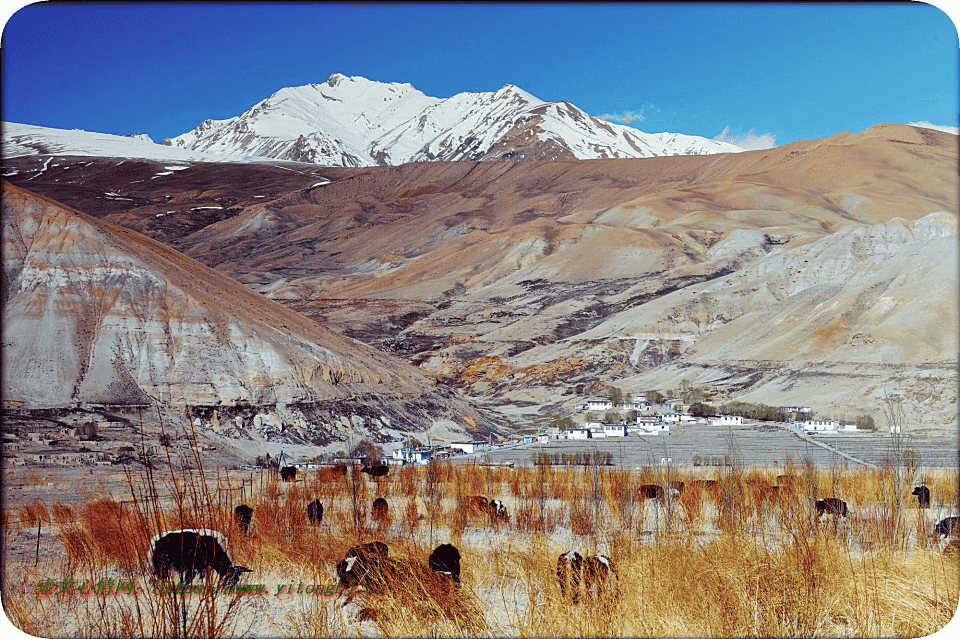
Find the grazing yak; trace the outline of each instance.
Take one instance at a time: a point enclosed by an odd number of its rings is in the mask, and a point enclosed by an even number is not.
[[[481,513],[486,513],[490,518],[492,522],[509,521],[509,515],[506,507],[503,501],[498,499],[489,500],[485,497],[481,496],[471,496],[466,501],[465,506],[469,511],[476,514]]]
[[[486,497],[482,496],[472,496],[467,499],[466,506],[471,512],[478,513],[484,513],[488,511],[489,503]]]
[[[434,572],[443,575],[448,575],[455,583],[460,584],[460,563],[461,557],[457,548],[451,544],[441,544],[430,555],[428,561],[429,568]]]
[[[561,592],[561,597],[566,598],[568,590],[571,592],[574,604],[579,601],[580,589],[583,567],[583,557],[576,550],[571,550],[566,553],[562,554],[558,557],[556,573],[558,578]]]
[[[291,466],[287,466],[280,469],[280,475],[283,481],[296,481],[297,471],[295,467]]]
[[[639,485],[637,488],[638,495],[641,500],[651,499],[655,499],[661,503],[665,503],[665,493],[662,487],[658,485]]]
[[[930,490],[924,485],[922,485],[914,488],[912,495],[916,496],[918,501],[918,508],[925,509],[930,507]]]
[[[253,509],[249,506],[245,504],[241,504],[235,508],[235,518],[238,525],[243,532],[249,535],[249,527],[252,520],[253,513]]]
[[[960,517],[952,516],[941,520],[934,526],[934,534],[939,537],[947,537],[955,535],[960,535]]]
[[[430,554],[427,565],[415,559],[389,557],[386,545],[381,542],[370,542],[350,549],[344,559],[337,566],[337,573],[342,583],[351,586],[355,584],[361,585],[370,593],[384,593],[388,590],[395,596],[404,599],[409,607],[407,614],[422,621],[439,616],[454,620],[458,627],[468,630],[471,635],[482,634],[475,620],[482,615],[476,606],[474,596],[460,589],[460,552],[452,544],[441,544]],[[382,610],[363,608],[360,617],[377,621],[392,612],[389,608]],[[352,591],[347,596],[347,600],[366,593]],[[379,601],[379,597],[365,600],[367,604],[374,605]]]
[[[583,579],[585,588],[588,595],[592,595],[598,597],[603,593],[605,586],[611,575],[619,581],[618,574],[609,558],[601,554],[585,558],[583,566]]]
[[[371,518],[375,521],[385,521],[388,516],[388,503],[383,497],[379,497],[372,503],[372,511]]]
[[[384,583],[381,566],[387,559],[389,550],[385,543],[377,541],[364,544],[350,548],[343,559],[336,565],[336,571],[340,581],[348,586],[356,584],[367,586],[376,586]]]
[[[227,540],[222,533],[208,529],[183,529],[161,532],[151,539],[147,562],[152,566],[153,574],[159,579],[166,580],[171,570],[177,571],[184,583],[190,584],[197,576],[211,570],[217,573],[226,585],[237,585],[240,574],[253,571],[243,566],[234,566],[228,552]]]
[[[364,466],[361,470],[362,473],[366,473],[375,479],[387,476],[389,471],[389,466],[383,465],[378,465],[374,466]]]
[[[438,594],[449,587],[449,579],[458,585],[460,581],[460,554],[457,548],[450,544],[441,544],[431,554],[428,560],[428,569],[418,562],[390,557],[388,547],[385,543],[377,541],[364,544],[350,548],[343,559],[337,565],[336,569],[339,579],[346,585],[358,584],[367,587],[377,587],[381,585],[415,587],[419,584],[431,587],[439,586]],[[443,586],[444,581],[448,581],[448,586]]]
[[[691,482],[691,488],[701,493],[707,492],[715,495],[719,493],[721,487],[719,480],[713,479],[708,479],[706,480],[695,480]]]
[[[824,513],[833,515],[835,519],[841,516],[846,517],[848,513],[847,503],[838,498],[830,497],[829,498],[819,499],[815,502],[816,516],[818,521]]]
[[[316,524],[321,523],[324,509],[322,504],[319,500],[315,499],[307,506],[307,515],[311,523]]]
[[[488,513],[492,521],[495,522],[509,521],[509,517],[507,509],[503,501],[497,499],[489,500],[488,507]]]
[[[581,584],[588,595],[599,598],[605,590],[609,578],[613,576],[619,581],[618,575],[610,559],[602,554],[590,556],[585,559],[575,550],[571,550],[559,556],[557,563],[557,575],[562,597],[566,598],[568,591],[574,604],[578,603],[581,595]]]

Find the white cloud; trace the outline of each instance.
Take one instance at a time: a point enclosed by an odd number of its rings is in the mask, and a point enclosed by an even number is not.
[[[926,128],[940,131],[954,134],[955,135],[960,135],[960,127],[943,125],[935,125],[927,121],[916,122],[910,121],[908,125],[921,128]]]
[[[641,114],[630,111],[626,111],[622,114],[606,114],[599,116],[600,119],[611,120],[622,124],[626,124],[635,121],[644,121],[645,117]]]
[[[712,139],[716,141],[729,143],[748,150],[770,149],[776,146],[775,136],[771,133],[767,133],[760,135],[756,135],[753,129],[742,135],[738,136],[729,136],[729,127],[725,127],[722,133]]]

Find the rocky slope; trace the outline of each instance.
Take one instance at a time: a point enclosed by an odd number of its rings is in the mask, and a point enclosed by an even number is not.
[[[703,385],[718,397],[735,396],[771,404],[803,404],[835,417],[870,412],[881,425],[884,397],[902,396],[910,419],[925,428],[956,428],[957,332],[957,136],[905,126],[879,125],[863,131],[746,153],[625,160],[419,163],[395,167],[313,169],[256,201],[250,188],[267,169],[197,165],[158,179],[124,179],[114,162],[38,173],[43,158],[16,164],[18,185],[69,194],[71,184],[97,179],[118,183],[132,203],[125,211],[89,193],[77,196],[76,207],[161,238],[188,254],[336,330],[404,358],[449,385],[510,415],[570,408],[595,389],[610,382],[630,392]],[[230,213],[207,221],[186,205],[200,198],[233,198]],[[162,217],[167,196],[181,198],[176,215]]]
[[[510,84],[493,93],[461,93],[445,99],[428,97],[408,84],[384,83],[334,73],[325,83],[282,89],[240,115],[226,120],[207,120],[188,133],[164,140],[163,144],[194,151],[238,156],[247,155],[336,166],[396,165],[426,161],[629,158],[738,152],[744,150],[728,143],[673,133],[647,134],[636,129],[594,118],[567,102],[544,102]]]
[[[242,409],[249,419],[214,424],[237,439],[253,439],[252,430],[272,441],[322,444],[363,433],[377,440],[395,433],[425,431],[440,421],[454,431],[489,431],[495,423],[412,367],[332,332],[154,240],[95,219],[4,182],[3,189],[4,247],[3,251],[4,399],[35,409],[89,405],[163,405],[206,415],[218,407],[222,419]]]

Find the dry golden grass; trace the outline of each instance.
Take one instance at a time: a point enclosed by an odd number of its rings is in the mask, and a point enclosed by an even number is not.
[[[924,475],[935,507],[920,512],[907,487],[899,499],[888,498],[890,471],[796,469],[788,481],[767,470],[723,469],[716,490],[694,484],[705,476],[679,470],[552,467],[505,469],[446,465],[434,469],[406,467],[377,483],[361,473],[344,476],[310,473],[289,484],[266,474],[249,492],[249,474],[187,472],[128,474],[126,494],[93,493],[79,508],[36,501],[20,506],[12,525],[23,521],[22,535],[30,535],[28,521],[54,518],[60,550],[38,566],[14,564],[5,594],[9,616],[25,631],[44,636],[234,636],[251,633],[272,636],[664,636],[922,636],[942,627],[958,607],[958,557],[944,555],[930,532],[936,518],[956,513],[956,472]],[[185,598],[148,592],[138,597],[43,597],[35,594],[36,583],[55,574],[138,579],[144,588],[154,581],[145,556],[150,537],[159,531],[187,527],[213,528],[226,534],[234,563],[254,568],[244,582],[266,584],[272,591],[265,597],[194,596]],[[350,546],[373,540],[388,542],[390,555],[422,565],[438,543],[453,543],[461,550],[463,583],[455,594],[437,590],[428,573],[413,570],[381,596],[362,595],[345,605],[343,599],[274,594],[279,583],[334,583],[334,567]],[[607,590],[586,595],[578,605],[561,597],[555,573],[557,556],[574,546],[584,555],[604,552],[620,573]],[[506,501],[510,520],[499,524],[464,506],[474,494]],[[811,498],[837,495],[852,509],[848,518],[815,520]],[[638,484],[685,482],[680,500],[642,500],[637,493]],[[241,476],[246,484],[242,501],[255,509],[250,535],[243,534],[233,519]],[[377,495],[388,499],[390,516],[379,522],[370,518],[370,504]],[[304,509],[315,497],[325,504],[323,523],[312,525]]]

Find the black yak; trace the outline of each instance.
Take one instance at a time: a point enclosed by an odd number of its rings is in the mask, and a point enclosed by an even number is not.
[[[226,585],[236,585],[240,574],[253,571],[243,566],[234,566],[228,552],[227,540],[222,533],[208,529],[183,529],[162,532],[152,538],[148,555],[148,563],[152,566],[153,574],[160,579],[168,579],[170,570],[179,571],[182,582],[189,584],[199,575],[210,570],[215,571]]]
[[[321,523],[323,515],[323,506],[321,502],[315,499],[307,507],[307,512],[309,520],[314,524],[318,524]]]

